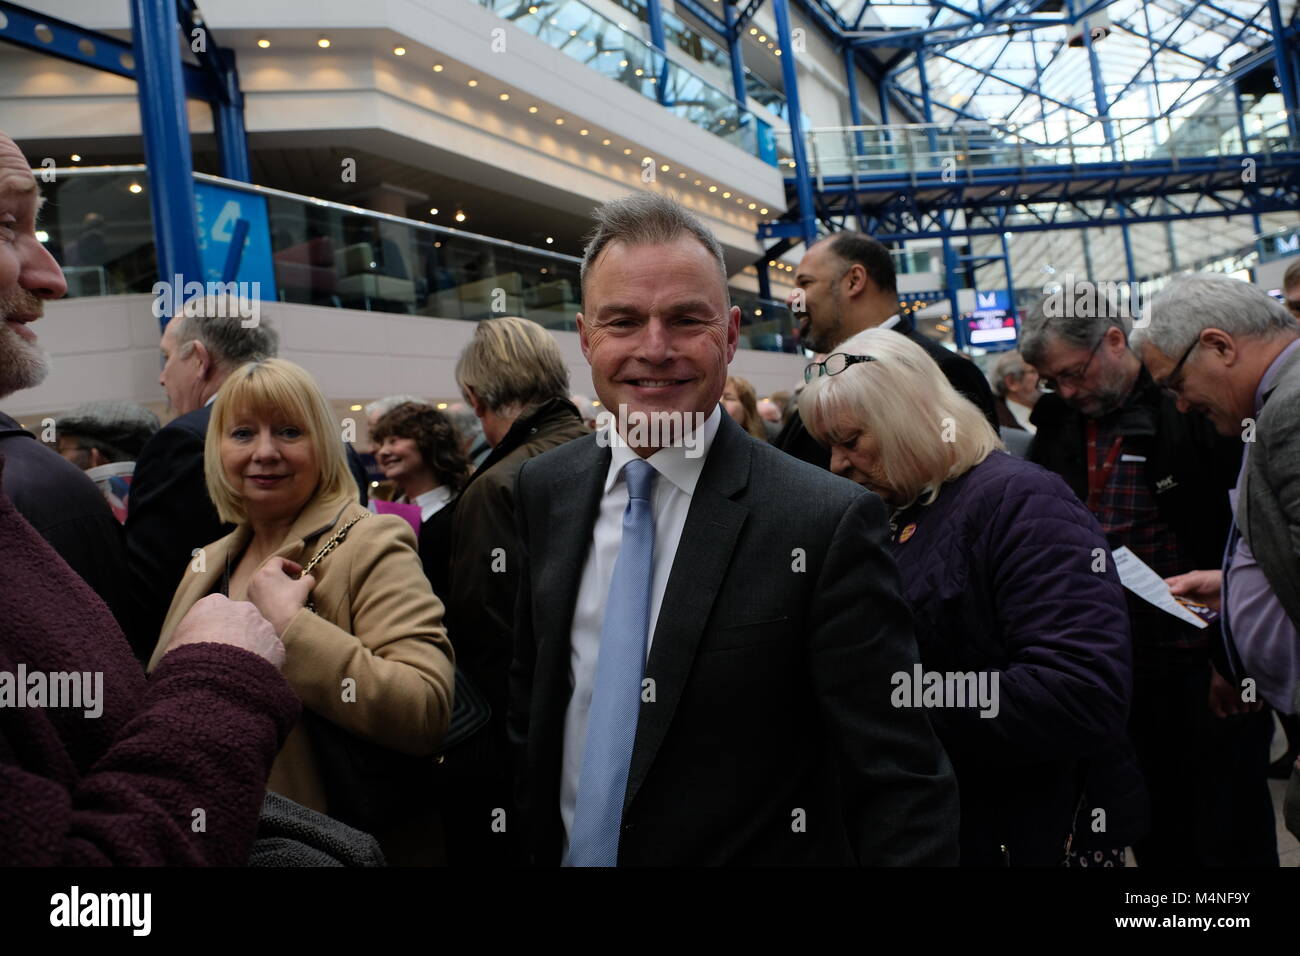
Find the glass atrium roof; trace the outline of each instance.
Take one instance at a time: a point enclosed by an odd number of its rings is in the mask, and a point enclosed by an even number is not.
[[[1067,45],[1066,25],[1035,25],[1035,21],[1065,20],[1063,0],[986,0],[984,8],[997,11],[997,26],[990,23],[971,0],[923,2],[908,0],[821,0],[822,9],[833,9],[844,32],[873,37],[889,32],[927,30],[926,66],[937,123],[983,118],[997,127],[1019,129],[1038,141],[1058,141],[1097,113],[1087,49]],[[1245,69],[1252,57],[1264,64],[1271,53],[1272,27],[1267,0],[1116,0],[1098,11],[1099,25],[1109,24],[1109,34],[1095,42],[1111,117],[1186,116],[1208,108],[1204,95],[1215,89],[1236,66]],[[912,57],[907,57],[893,77],[903,89],[919,92],[921,83]],[[867,48],[884,62],[900,51],[884,43]],[[1297,0],[1280,0],[1284,23],[1293,18]],[[1015,18],[1014,34],[1005,21]]]

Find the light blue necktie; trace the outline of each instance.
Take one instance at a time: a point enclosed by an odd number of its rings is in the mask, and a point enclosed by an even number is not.
[[[623,473],[629,496],[622,523],[622,537],[606,604],[573,821],[566,864],[572,866],[617,866],[623,806],[639,711],[649,623],[653,569],[654,520],[651,496],[656,471],[647,462],[637,459],[626,464]]]

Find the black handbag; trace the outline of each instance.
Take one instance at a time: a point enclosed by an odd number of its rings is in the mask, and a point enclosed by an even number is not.
[[[435,803],[437,769],[450,751],[474,737],[490,722],[492,709],[481,691],[458,667],[455,672],[452,715],[441,747],[433,756],[417,756],[401,753],[363,739],[311,710],[304,709],[302,718],[312,742],[313,751],[331,817],[371,834],[402,813]],[[360,515],[342,527],[303,568],[302,575],[308,573],[329,553],[342,543],[352,525],[368,515]]]

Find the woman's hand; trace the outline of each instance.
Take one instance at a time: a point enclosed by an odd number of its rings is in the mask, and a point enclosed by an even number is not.
[[[306,575],[299,578],[303,567],[292,561],[275,555],[250,578],[247,590],[248,599],[274,627],[277,636],[282,636],[292,620],[304,606],[316,582],[312,576]]]

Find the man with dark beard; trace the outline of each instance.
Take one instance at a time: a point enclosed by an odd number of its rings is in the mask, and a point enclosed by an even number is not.
[[[4,459],[3,486],[17,509],[122,621],[125,595],[125,560],[121,528],[93,482],[79,469],[8,416],[0,412],[0,455]],[[49,360],[30,325],[43,316],[44,302],[64,296],[67,287],[60,267],[36,237],[36,219],[42,199],[28,162],[12,139],[0,132],[0,399],[40,384],[48,374]]]
[[[865,329],[879,327],[892,329],[922,347],[958,392],[977,405],[996,430],[998,424],[992,393],[983,373],[971,360],[947,349],[917,330],[909,315],[899,314],[895,271],[888,248],[865,234],[841,231],[810,246],[795,274],[796,289],[788,299],[791,309],[800,320],[800,345],[817,353],[832,353],[842,343]],[[772,444],[787,453],[828,470],[831,453],[810,436],[795,409]]]
[[[1162,392],[1130,347],[1126,333],[1128,307],[1110,307],[1103,299],[1056,302],[1051,296],[1024,318],[1021,337],[1021,355],[1038,370],[1046,393],[1036,404],[1030,420],[1038,428],[1027,458],[1061,475],[1096,517],[1112,549],[1125,546],[1165,579],[1221,562],[1230,522],[1227,490],[1234,486],[1241,459],[1241,441],[1219,437],[1204,416],[1179,414],[1176,399]],[[1199,630],[1129,593],[1134,675],[1129,732],[1151,802],[1150,834],[1133,846],[1139,867],[1276,866],[1278,861],[1271,802],[1266,779],[1272,715],[1258,703],[1244,703],[1220,674],[1229,672],[1224,661],[1211,666],[1218,624]],[[1104,806],[1108,796],[1092,789],[1089,806]]]

